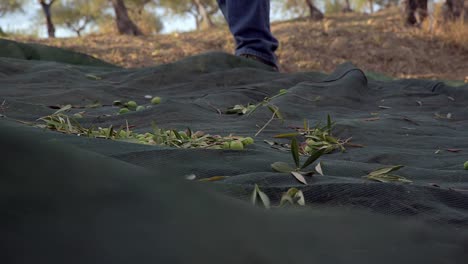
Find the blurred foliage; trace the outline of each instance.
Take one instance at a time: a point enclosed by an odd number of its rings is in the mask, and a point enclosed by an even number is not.
[[[183,16],[190,16],[194,18],[196,23],[197,29],[205,29],[214,26],[216,20],[215,16],[218,12],[219,8],[216,0],[158,0],[158,6],[162,7],[168,10],[168,14]]]
[[[0,0],[0,16],[2,16],[6,14],[7,13],[18,11],[22,11],[22,8],[23,4],[27,1],[23,0]]]
[[[103,1],[87,0],[67,0],[58,2],[54,7],[52,11],[54,15],[54,21],[57,25],[65,27],[75,32],[79,37],[82,31],[86,29],[89,24],[95,22],[99,17],[104,4]]]
[[[344,7],[344,1],[338,0],[326,0],[325,3],[325,14],[332,14],[341,12]]]
[[[151,35],[156,34],[162,31],[164,26],[162,20],[151,12],[144,9],[141,14],[138,13],[133,10],[129,10],[129,16],[133,21],[145,35]],[[95,28],[97,32],[104,34],[117,34],[117,30],[115,26],[115,22],[113,16],[109,14],[105,14],[100,17],[96,22]]]
[[[301,0],[284,0],[286,1],[280,0],[275,1],[278,2],[282,5],[282,11],[288,11],[300,17],[305,17],[307,14],[307,7],[305,1]]]

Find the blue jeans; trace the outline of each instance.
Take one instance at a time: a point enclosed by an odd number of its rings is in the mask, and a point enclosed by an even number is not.
[[[247,54],[256,56],[272,64],[277,65],[277,62],[275,52],[278,47],[278,41],[272,34],[270,28],[270,0],[217,0],[220,8],[228,23],[230,30],[234,37],[236,45],[236,51],[235,53],[237,56]]]

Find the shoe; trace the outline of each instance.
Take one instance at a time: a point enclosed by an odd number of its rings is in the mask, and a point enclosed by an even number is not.
[[[268,66],[273,68],[274,71],[279,72],[279,67],[275,64],[265,60],[257,56],[249,54],[241,54],[240,57],[243,57],[249,59],[255,60]]]

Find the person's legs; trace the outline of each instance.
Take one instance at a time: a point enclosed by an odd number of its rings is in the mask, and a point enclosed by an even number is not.
[[[236,45],[236,50],[235,54],[238,56],[247,55],[253,55],[272,65],[277,65],[275,52],[278,47],[278,41],[273,36],[270,30],[270,0],[218,0],[218,3],[228,23],[230,30],[234,37]]]

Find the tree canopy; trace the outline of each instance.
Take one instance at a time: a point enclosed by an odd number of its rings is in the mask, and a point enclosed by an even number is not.
[[[7,13],[18,11],[22,11],[22,7],[25,2],[25,0],[0,0],[0,16],[2,16],[6,14]]]
[[[99,17],[104,4],[103,1],[89,0],[64,0],[66,1],[61,1],[53,7],[54,18],[54,22],[58,25],[63,26],[75,32],[79,37],[82,31],[86,29],[89,24],[96,21]]]

